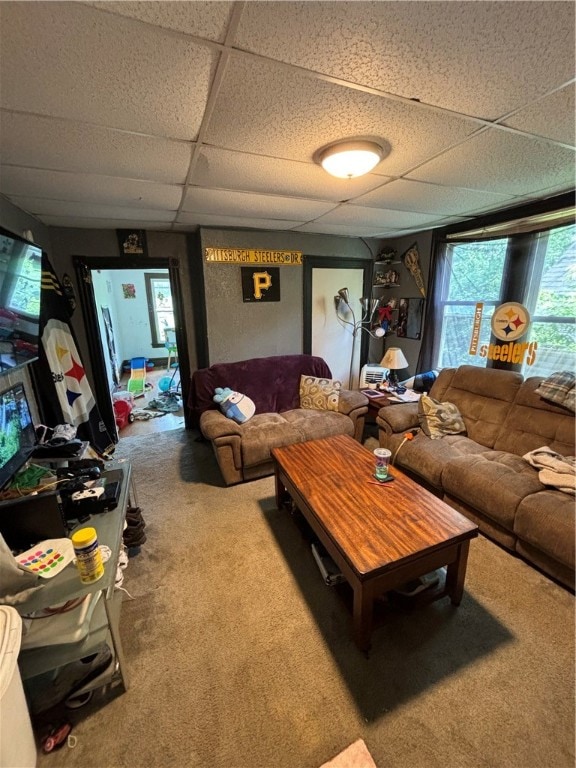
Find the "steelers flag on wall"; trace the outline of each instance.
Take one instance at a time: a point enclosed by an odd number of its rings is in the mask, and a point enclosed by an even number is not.
[[[68,423],[76,427],[78,438],[88,442],[99,455],[110,454],[114,449],[114,442],[101,417],[83,366],[69,322],[72,309],[58,278],[49,261],[47,255],[43,252],[42,266],[39,360],[33,364],[39,405],[44,418],[51,427],[61,423]]]

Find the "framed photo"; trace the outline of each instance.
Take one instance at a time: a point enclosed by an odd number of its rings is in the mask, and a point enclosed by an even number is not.
[[[132,230],[118,229],[117,233],[120,251],[121,255],[130,256],[147,256],[147,251],[146,230]]]
[[[424,305],[424,299],[416,298],[399,299],[398,314],[398,320],[396,330],[396,336],[415,339],[420,339],[421,335]]]

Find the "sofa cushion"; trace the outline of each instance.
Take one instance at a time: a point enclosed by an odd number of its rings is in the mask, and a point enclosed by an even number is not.
[[[388,448],[392,451],[393,463],[414,473],[421,477],[430,485],[438,489],[442,489],[442,478],[444,467],[449,460],[465,457],[488,451],[485,447],[464,436],[447,435],[441,441],[433,440],[420,431],[411,441],[402,442],[403,436],[388,437],[385,442],[380,441],[383,446]]]
[[[457,369],[442,369],[429,394],[433,398],[439,401],[448,401],[456,405],[462,415],[468,437],[472,440],[489,448],[493,447],[506,417],[521,385],[523,378],[521,374],[505,370],[481,368],[464,364]]]
[[[301,436],[299,431],[285,419],[283,415],[272,413],[257,414],[244,424],[240,425],[241,437],[242,463],[246,466],[251,466],[263,463],[271,459],[271,449],[288,445],[301,441]]]
[[[340,434],[347,434],[353,437],[355,431],[354,424],[350,418],[344,414],[335,412],[303,409],[297,409],[281,414],[291,426],[298,431],[301,441],[324,438]]]
[[[513,404],[509,409],[494,446],[498,450],[523,455],[544,445],[564,456],[574,456],[574,415],[566,409],[543,400],[536,391],[541,385],[542,377],[531,377],[524,381]]]
[[[300,400],[300,407],[304,409],[322,410],[339,411],[339,397],[341,386],[341,382],[336,380],[325,378],[321,378],[308,375],[301,375],[300,380],[299,392]]]
[[[514,519],[519,504],[527,495],[544,490],[538,479],[538,472],[522,458],[510,453],[492,450],[477,455],[453,459],[447,462],[442,473],[442,483],[444,491],[450,496],[459,499],[467,505],[478,510],[508,530],[513,531]]]
[[[537,548],[552,558],[559,561],[569,568],[574,570],[575,562],[574,511],[574,499],[557,491],[547,489],[526,496],[518,505],[514,525],[514,531],[518,538]]]
[[[422,395],[418,403],[418,416],[420,425],[425,434],[432,439],[439,439],[448,434],[457,434],[465,432],[466,428],[457,406],[449,402],[445,402],[441,403],[426,395]]]

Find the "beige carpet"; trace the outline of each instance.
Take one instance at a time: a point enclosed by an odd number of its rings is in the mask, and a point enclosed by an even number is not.
[[[305,538],[287,513],[276,510],[272,477],[231,488],[223,487],[210,446],[194,441],[195,434],[178,430],[157,435],[122,439],[117,454],[131,458],[140,502],[147,524],[148,542],[126,570],[125,585],[135,599],[124,601],[121,627],[131,682],[130,690],[104,707],[90,706],[75,713],[76,746],[39,758],[39,766],[76,766],[83,768],[317,768],[362,738],[378,768],[568,768],[574,766],[574,598],[570,593],[482,537],[472,542],[465,595],[457,610],[446,599],[418,611],[390,611],[374,634],[371,657],[367,660],[350,641],[350,614],[334,590],[323,584]]]

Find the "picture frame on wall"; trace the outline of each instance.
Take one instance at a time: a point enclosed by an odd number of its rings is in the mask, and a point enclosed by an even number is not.
[[[418,298],[402,298],[399,300],[398,313],[398,318],[396,330],[396,336],[401,337],[421,340],[422,325],[424,309],[424,299]]]
[[[134,229],[118,229],[117,233],[120,251],[121,255],[128,256],[148,256],[147,248],[146,231]]]

